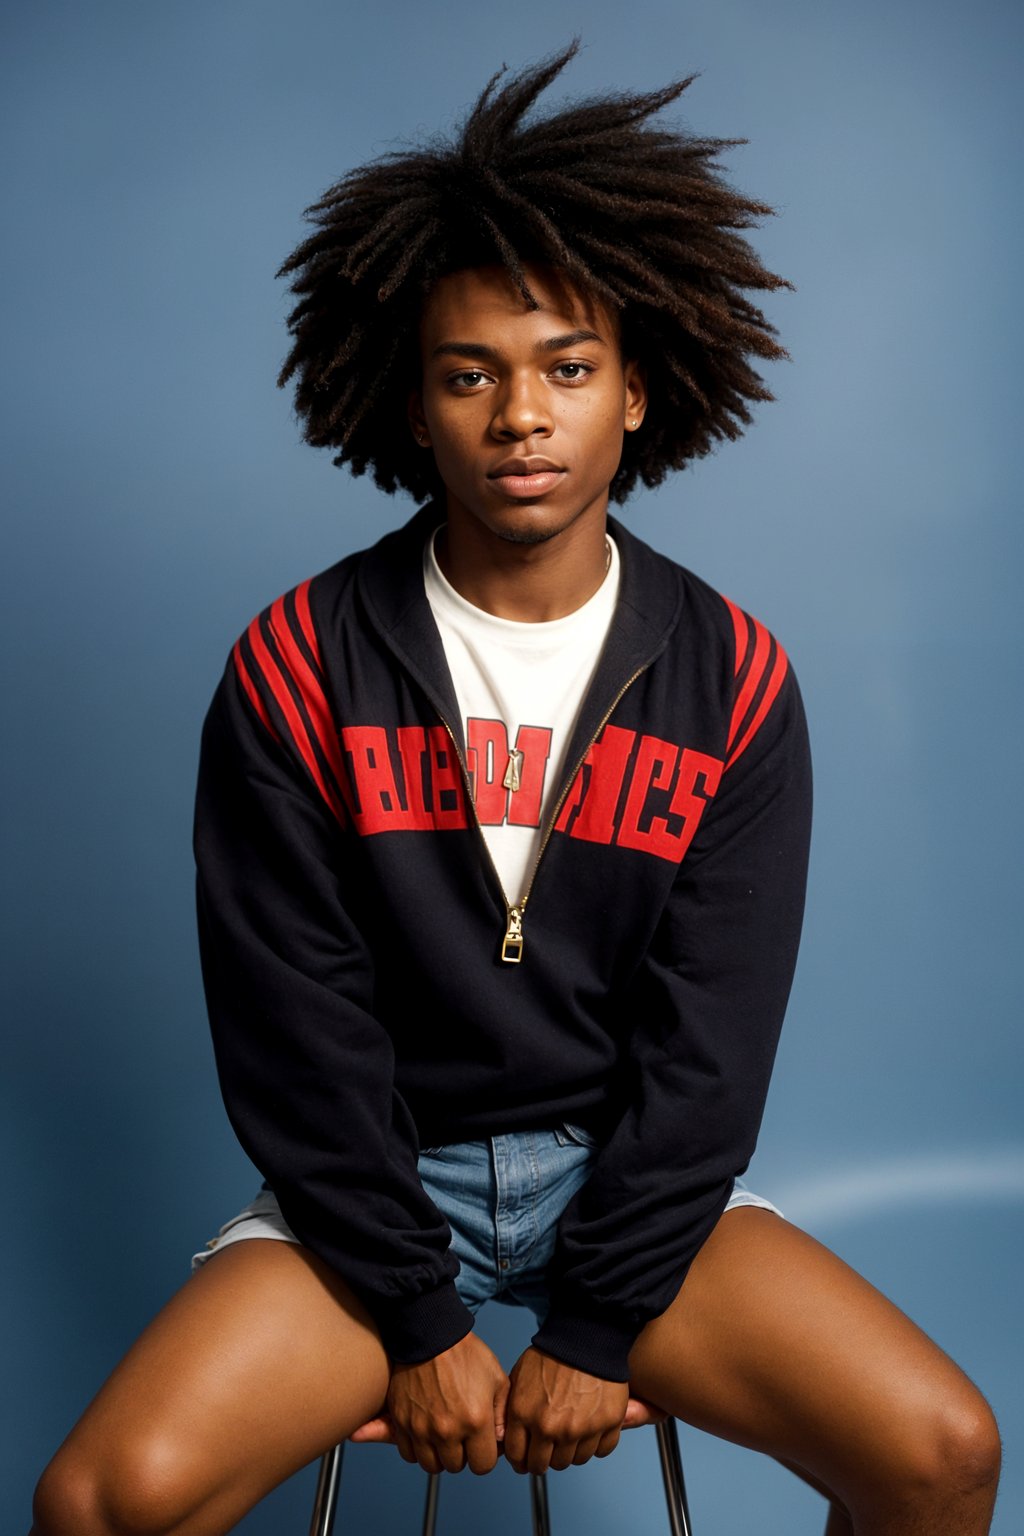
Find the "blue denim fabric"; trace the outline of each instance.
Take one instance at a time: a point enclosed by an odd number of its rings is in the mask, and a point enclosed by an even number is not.
[[[488,1299],[529,1307],[542,1323],[549,1304],[544,1276],[554,1251],[558,1219],[570,1199],[586,1180],[596,1153],[592,1137],[579,1127],[568,1125],[556,1130],[520,1132],[422,1150],[418,1167],[423,1186],[446,1216],[452,1231],[452,1248],[462,1267],[455,1284],[462,1300],[475,1313]]]
[[[450,1224],[453,1250],[462,1266],[454,1284],[462,1300],[474,1314],[489,1299],[530,1308],[541,1324],[550,1306],[544,1275],[554,1251],[558,1221],[567,1203],[588,1177],[597,1151],[592,1136],[579,1126],[568,1124],[553,1130],[509,1133],[485,1139],[422,1149],[417,1166],[423,1185]],[[192,1256],[192,1269],[197,1269],[215,1252],[237,1241],[258,1238],[297,1243],[270,1188],[263,1186],[252,1203],[223,1226],[205,1248]],[[773,1205],[737,1180],[726,1210],[742,1205],[755,1205],[781,1214]]]

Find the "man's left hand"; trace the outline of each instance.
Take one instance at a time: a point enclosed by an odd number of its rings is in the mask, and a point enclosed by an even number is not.
[[[620,1428],[627,1429],[659,1423],[666,1419],[667,1414],[652,1404],[630,1394]],[[351,1442],[376,1443],[395,1443],[394,1427],[389,1414],[384,1409],[381,1414],[368,1421],[349,1436]],[[504,1425],[500,1425],[498,1439],[504,1439]],[[584,1377],[590,1382],[594,1378]],[[601,1451],[602,1456],[608,1451]]]
[[[517,1472],[542,1474],[549,1469],[559,1470],[610,1454],[618,1443],[629,1400],[628,1384],[605,1381],[569,1366],[531,1346],[526,1349],[510,1373],[511,1388],[507,1402],[504,1447],[505,1457]]]

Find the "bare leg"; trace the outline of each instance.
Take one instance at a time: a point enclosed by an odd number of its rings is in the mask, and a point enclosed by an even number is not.
[[[231,1245],[216,1255],[173,1297],[119,1365],[45,1471],[36,1494],[34,1536],[173,1536],[217,1536],[227,1531],[272,1488],[378,1412],[388,1390],[389,1364],[369,1315],[344,1283],[306,1250],[281,1242],[255,1239]]]
[[[830,1490],[822,1483],[803,1468],[780,1457],[780,1463],[820,1494],[829,1504],[829,1509],[824,1536],[853,1536],[853,1528],[846,1510],[838,1503]]]
[[[959,1369],[894,1306],[814,1239],[766,1211],[742,1207],[724,1216],[701,1251],[673,1305],[644,1329],[630,1357],[631,1391],[701,1428],[779,1458],[828,1494],[837,1506],[830,1518],[829,1536],[981,1536],[989,1530],[999,1464],[999,1435],[988,1405]]]
[[[824,1536],[852,1536],[853,1528],[846,1513],[837,1505],[833,1502],[830,1507],[825,1529]]]

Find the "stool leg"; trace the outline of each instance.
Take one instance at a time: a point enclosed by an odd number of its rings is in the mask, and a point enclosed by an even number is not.
[[[440,1473],[428,1474],[427,1492],[422,1532],[422,1536],[435,1536],[441,1475]]]
[[[325,1453],[321,1460],[309,1536],[332,1536],[335,1519],[344,1449],[344,1444],[339,1444]]]
[[[546,1476],[542,1475],[530,1474],[531,1511],[533,1536],[550,1536],[550,1523]]]
[[[656,1429],[669,1518],[671,1536],[692,1536],[692,1529],[686,1497],[681,1456],[675,1419],[670,1418],[657,1424]]]

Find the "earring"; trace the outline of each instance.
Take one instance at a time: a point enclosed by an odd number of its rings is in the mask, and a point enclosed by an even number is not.
[[[631,429],[635,430],[639,425],[638,419],[631,419],[630,424]]]

